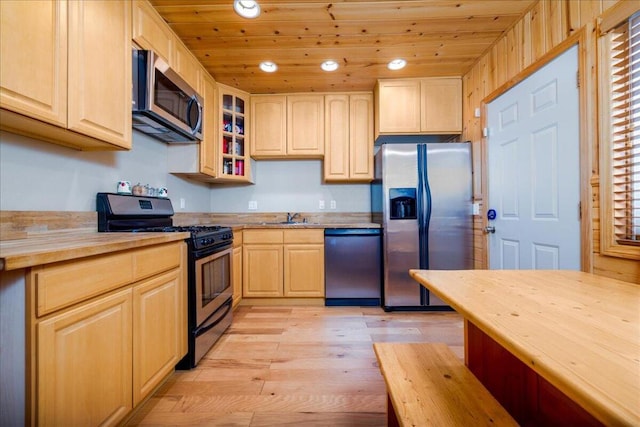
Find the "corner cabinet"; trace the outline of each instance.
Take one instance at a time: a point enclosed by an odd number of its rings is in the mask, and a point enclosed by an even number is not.
[[[373,95],[369,93],[353,93],[349,94],[325,95],[325,144],[324,167],[324,181],[329,182],[370,182],[373,178],[373,148],[374,144],[373,129]]]
[[[0,2],[0,41],[3,49],[0,58],[0,99],[1,129],[76,149],[97,150],[131,149],[131,3],[126,1],[65,2],[52,0],[38,2],[24,1]]]
[[[261,230],[244,230],[243,235],[243,298],[272,298],[276,297],[299,298],[324,298],[324,231],[320,229],[263,229]]]
[[[54,263],[32,268],[27,277],[27,294],[30,328],[27,350],[32,356],[27,360],[30,382],[29,411],[30,425],[117,425],[174,370],[175,365],[187,352],[186,249],[182,241],[70,261]]]
[[[228,181],[251,182],[249,138],[245,131],[249,123],[249,116],[247,108],[249,107],[249,94],[222,84],[218,84],[219,111],[218,116],[219,120],[218,124],[220,131],[219,160],[218,164],[219,170],[219,178]]]
[[[375,135],[376,139],[380,134],[460,134],[462,130],[462,82],[460,77],[405,79],[379,80],[376,85],[375,92],[375,120],[376,126]]]

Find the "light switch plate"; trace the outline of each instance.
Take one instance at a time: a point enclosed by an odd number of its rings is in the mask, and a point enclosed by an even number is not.
[[[258,208],[257,201],[249,201],[248,204],[248,209],[251,210],[257,210]]]
[[[323,200],[319,200],[319,209],[325,209],[325,201]]]
[[[330,209],[336,209],[336,202],[335,200],[331,200],[330,203]]]

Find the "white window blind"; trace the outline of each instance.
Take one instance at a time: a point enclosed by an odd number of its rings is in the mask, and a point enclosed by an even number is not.
[[[613,225],[613,237],[618,245],[640,245],[640,11],[621,24],[614,28],[608,33],[609,41],[609,62],[611,74],[609,99],[610,149],[611,209]]]

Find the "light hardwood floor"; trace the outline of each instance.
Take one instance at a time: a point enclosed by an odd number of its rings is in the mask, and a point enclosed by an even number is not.
[[[443,342],[448,344],[459,357],[463,358],[463,324],[460,316],[452,312],[400,312],[386,313],[378,307],[286,307],[240,306],[234,313],[233,324],[209,352],[196,368],[190,371],[177,371],[131,419],[128,425],[251,426],[384,426],[386,422],[386,397],[384,381],[378,368],[372,346],[372,342]]]

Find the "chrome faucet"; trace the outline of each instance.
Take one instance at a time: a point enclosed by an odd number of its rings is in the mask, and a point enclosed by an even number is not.
[[[293,222],[296,217],[299,217],[300,214],[299,213],[295,213],[291,214],[292,213],[287,213],[287,223],[289,223]]]

